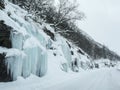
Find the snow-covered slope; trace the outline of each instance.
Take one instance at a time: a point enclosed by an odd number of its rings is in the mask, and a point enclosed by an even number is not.
[[[87,69],[89,66],[90,61],[87,57],[87,54],[81,55],[81,54],[76,51],[80,48],[75,47],[74,45],[58,34],[55,33],[53,28],[48,24],[43,22],[42,25],[39,24],[35,22],[30,18],[29,17],[27,12],[16,5],[13,5],[13,4],[6,1],[5,4],[6,5],[4,10],[0,10],[0,20],[4,21],[4,23],[12,28],[11,31],[10,38],[12,45],[12,49],[9,49],[4,47],[0,47],[0,52],[1,54],[4,53],[6,54],[5,58],[5,62],[7,66],[8,72],[11,76],[13,80],[16,80],[18,76],[21,76],[25,78],[31,75],[32,74],[39,76],[44,76],[46,73],[46,71],[48,75],[51,73],[56,73],[60,72],[62,73],[72,71],[78,72],[80,67],[80,66]],[[51,32],[55,35],[55,40],[53,41],[50,37],[50,36],[46,34],[43,30],[45,28]],[[82,64],[80,64],[80,60],[81,62]],[[86,65],[82,65],[83,63]],[[71,53],[72,51],[72,55]]]
[[[108,66],[109,67],[116,64],[118,62],[110,62],[110,60],[102,60],[94,62],[89,57],[82,49],[77,47],[57,33],[54,30],[49,24],[45,23],[39,24],[35,22],[29,17],[27,12],[16,5],[13,5],[13,4],[6,1],[5,4],[5,9],[1,10],[0,11],[0,20],[4,21],[4,24],[11,27],[10,32],[10,39],[12,44],[12,48],[8,48],[1,46],[0,47],[0,55],[3,54],[5,55],[5,64],[7,68],[7,73],[11,75],[12,80],[16,80],[14,82],[4,83],[0,83],[0,90],[53,90],[99,90],[98,88],[102,89],[103,90],[107,90],[106,87],[110,90],[119,90],[119,79],[117,79],[119,74],[119,70],[113,69],[104,69],[85,72],[84,70],[93,69],[95,66],[96,68]],[[44,31],[45,28],[54,34],[54,40],[47,34]],[[109,82],[113,82],[114,80],[118,82],[112,87],[112,83],[107,83]],[[99,86],[100,83],[102,83],[102,87]],[[109,79],[112,78],[111,80]],[[110,85],[111,87],[108,86]]]

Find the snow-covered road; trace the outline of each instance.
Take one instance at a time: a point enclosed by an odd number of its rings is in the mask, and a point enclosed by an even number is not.
[[[106,68],[102,69],[99,69],[87,71],[84,71],[77,74],[73,73],[72,75],[70,74],[69,74],[62,76],[57,75],[57,74],[50,78],[48,77],[44,77],[40,79],[38,77],[32,76],[27,79],[24,79],[20,78],[16,81],[11,83],[0,83],[0,90],[120,90],[120,71],[114,68]]]
[[[102,69],[91,71],[92,72],[82,74],[78,77],[71,80],[65,81],[67,82],[62,83],[49,87],[48,87],[44,90],[120,90],[120,71],[119,71],[116,69],[110,68],[112,69]]]

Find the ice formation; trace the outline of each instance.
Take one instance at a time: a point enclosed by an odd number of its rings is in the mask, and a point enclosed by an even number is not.
[[[70,70],[68,69],[75,71],[79,69],[80,57],[81,56],[77,55],[77,49],[76,52],[74,48],[73,52],[76,54],[72,55],[71,52],[72,48],[69,47],[68,42],[67,40],[58,34],[55,33],[53,28],[48,24],[44,23],[41,25],[35,22],[27,16],[27,14],[28,13],[19,7],[10,3],[8,5],[7,1],[6,8],[5,10],[0,10],[0,20],[4,20],[6,25],[7,25],[13,28],[11,31],[11,36],[10,38],[12,42],[12,49],[8,49],[1,47],[0,50],[1,50],[0,53],[6,52],[6,64],[8,69],[8,73],[10,73],[14,81],[15,80],[16,80],[18,76],[22,76],[25,78],[33,74],[41,77],[45,75],[47,71],[48,64],[48,60],[51,61],[51,59],[55,59],[57,58],[56,62],[60,65],[59,69],[63,69],[62,70],[67,72]],[[55,36],[56,40],[54,42],[43,30],[44,27],[56,35]],[[53,53],[53,58],[48,57],[48,55],[52,55],[49,53]],[[27,19],[28,20],[24,19],[27,17]],[[48,51],[51,49],[51,52]],[[10,15],[7,14],[10,13]]]
[[[8,69],[8,73],[10,73],[14,81],[15,80],[16,80],[18,76],[28,77],[31,73],[41,77],[41,76],[45,75],[45,74],[47,70],[47,56],[46,45],[50,43],[48,43],[49,37],[45,36],[45,35],[42,31],[40,27],[39,26],[41,25],[35,25],[33,21],[25,21],[24,16],[25,18],[26,13],[25,11],[21,9],[17,6],[10,3],[11,4],[7,4],[6,8],[4,11],[0,10],[0,20],[4,20],[6,24],[12,27],[11,34],[12,48],[14,49],[6,49],[1,47],[1,53],[6,53],[6,64]],[[10,13],[12,14],[9,16],[7,16],[8,11]],[[10,8],[12,9],[9,9]],[[21,53],[23,54],[20,54]]]

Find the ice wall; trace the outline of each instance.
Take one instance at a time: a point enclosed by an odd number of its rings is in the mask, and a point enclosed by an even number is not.
[[[14,81],[15,80],[16,80],[18,76],[22,76],[25,78],[26,78],[32,74],[36,75],[40,77],[44,76],[46,74],[47,70],[47,63],[49,59],[49,62],[53,61],[55,61],[50,58],[48,58],[49,51],[51,48],[51,52],[53,52],[53,57],[52,59],[55,59],[57,63],[58,67],[60,63],[61,67],[58,68],[63,70],[62,70],[67,72],[68,70],[73,68],[72,64],[75,59],[76,58],[80,59],[77,55],[75,55],[74,56],[75,58],[72,57],[71,52],[71,50],[67,42],[67,40],[58,34],[55,33],[52,27],[51,28],[49,24],[42,23],[44,24],[41,25],[35,22],[27,16],[28,14],[28,13],[19,7],[10,3],[7,3],[6,1],[6,7],[4,11],[0,10],[0,20],[4,20],[6,25],[7,25],[13,28],[11,31],[11,36],[10,38],[12,42],[12,47],[13,49],[2,51],[7,54],[6,57],[6,64],[8,69],[8,73],[10,73]],[[48,35],[43,32],[43,28],[45,27],[49,30],[52,31],[53,34],[55,34],[55,41],[52,40]],[[79,59],[75,62],[79,63]],[[76,65],[75,68],[78,67],[78,65]],[[9,13],[10,15],[7,14]],[[74,49],[73,51],[75,52]],[[77,54],[77,52],[75,53]]]
[[[61,58],[62,56],[61,60],[61,64],[62,68],[60,68],[64,71],[68,72],[68,71],[71,67],[72,58],[70,49],[67,43],[67,40],[58,34],[55,35],[57,43],[56,44],[57,47],[54,48],[57,48],[58,52],[60,55]]]
[[[65,39],[62,38],[61,40],[62,44],[61,45],[64,56],[67,61],[69,66],[71,66],[71,63],[72,59],[70,49]]]
[[[49,38],[42,30],[42,27],[33,21],[29,18],[27,22],[25,19],[27,12],[23,10],[17,6],[6,2],[6,8],[4,11],[0,10],[0,20],[4,20],[6,25],[7,25],[13,28],[11,31],[11,35],[10,38],[12,42],[12,47],[13,49],[2,51],[5,52],[7,54],[6,59],[6,64],[8,69],[8,73],[10,73],[13,80],[16,80],[18,76],[22,76],[25,78],[29,76],[31,75],[29,74],[34,74],[41,77],[45,75],[47,71],[47,54],[46,47],[49,43],[48,44]],[[12,14],[9,17],[7,14],[8,12]],[[8,51],[12,52],[11,53],[10,52],[8,56]],[[15,50],[13,53],[12,50],[15,49]],[[21,53],[23,54],[20,54]]]
[[[22,30],[26,30],[27,34],[25,35],[22,34],[18,32],[11,32],[11,36],[12,44],[13,48],[15,48],[23,51],[26,55],[25,57],[21,59],[21,57],[19,56],[10,57],[9,59],[11,59],[9,63],[9,61],[6,63],[11,64],[11,61],[14,60],[12,63],[13,64],[14,64],[12,68],[12,64],[10,68],[11,72],[12,77],[13,75],[13,79],[14,81],[17,77],[18,76],[28,77],[31,73],[41,77],[42,76],[44,76],[47,70],[47,54],[46,47],[47,43],[45,39],[44,35],[43,35],[39,32],[35,32],[35,30],[37,31],[38,29],[33,26],[29,24],[24,23],[24,29]],[[11,69],[17,66],[18,66],[20,67],[16,70],[17,69],[13,69],[15,70]],[[17,74],[13,72],[18,72]]]

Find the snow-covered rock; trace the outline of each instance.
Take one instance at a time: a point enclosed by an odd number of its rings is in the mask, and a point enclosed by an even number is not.
[[[0,20],[3,20],[5,24],[11,27],[12,28],[10,31],[10,39],[12,44],[12,48],[11,49],[3,48],[5,47],[0,47],[0,53],[6,53],[5,60],[7,66],[8,72],[11,76],[13,80],[15,80],[20,76],[26,78],[32,74],[42,77],[43,76],[47,73],[49,75],[52,73],[60,73],[73,71],[78,72],[81,66],[83,69],[88,69],[89,68],[89,64],[86,68],[84,67],[88,64],[85,63],[90,63],[89,59],[88,59],[86,54],[84,55],[82,55],[76,51],[79,49],[67,40],[58,34],[55,33],[54,28],[52,28],[49,24],[45,23],[44,22],[41,26],[39,23],[34,22],[31,18],[27,17],[27,12],[16,5],[15,5],[11,3],[6,0],[5,5],[6,5],[4,10],[0,10]],[[51,39],[49,35],[44,32],[44,27],[53,34],[56,40],[54,41]],[[82,61],[84,65],[82,66],[80,64]],[[73,54],[73,56],[71,52],[75,53]],[[27,19],[27,20],[25,19],[26,17]]]

